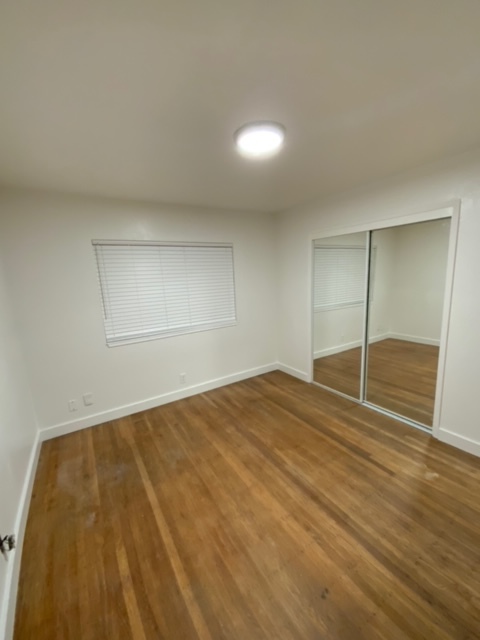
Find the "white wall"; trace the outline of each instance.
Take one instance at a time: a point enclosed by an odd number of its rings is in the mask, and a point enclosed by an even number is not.
[[[394,256],[394,271],[391,284],[390,330],[394,335],[433,344],[439,344],[441,329],[450,227],[449,220],[437,220],[423,223],[403,226],[393,229],[395,239]]]
[[[0,489],[0,534],[6,535],[11,533],[20,534],[19,527],[26,487],[34,453],[37,428],[30,390],[23,360],[22,348],[19,342],[3,271],[3,265],[0,261]],[[7,564],[0,556],[0,638],[6,637],[5,629],[7,613],[7,601],[11,584],[16,580],[13,574],[13,563],[18,550],[11,553]]]
[[[346,194],[339,198],[316,202],[278,215],[278,235],[280,284],[279,303],[279,360],[292,370],[296,370],[306,377],[310,369],[310,242],[312,237],[337,233],[343,228],[391,219],[437,208],[454,199],[461,199],[461,213],[445,368],[443,401],[441,409],[439,437],[480,455],[480,423],[478,419],[477,389],[480,378],[480,297],[478,293],[478,280],[480,272],[480,156],[477,152],[459,157],[447,163],[395,178],[388,182]]]
[[[160,402],[159,397],[186,391],[179,381],[179,373],[187,373],[187,388],[252,370],[252,375],[261,368],[276,362],[277,333],[274,311],[276,294],[273,218],[267,215],[208,211],[184,207],[152,205],[38,193],[7,192],[1,197],[0,245],[13,294],[13,302],[18,315],[39,423],[42,429],[82,419],[82,426],[115,416],[108,412],[124,406],[123,414],[138,410],[149,400],[152,406]],[[234,252],[238,326],[110,348],[106,347],[94,255],[91,244],[93,238],[188,241],[226,241],[234,243]],[[95,403],[90,407],[81,406],[77,413],[68,413],[68,399],[80,400],[85,392],[93,392]]]

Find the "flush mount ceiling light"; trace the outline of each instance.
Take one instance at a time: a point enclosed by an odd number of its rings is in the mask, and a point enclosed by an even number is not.
[[[244,125],[236,131],[234,137],[236,146],[239,153],[245,157],[253,159],[261,159],[271,157],[280,150],[283,144],[285,135],[285,129],[282,125],[272,122],[255,122]]]

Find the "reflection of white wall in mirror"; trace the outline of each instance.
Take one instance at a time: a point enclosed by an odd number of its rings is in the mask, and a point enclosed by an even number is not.
[[[353,306],[314,312],[313,328],[314,336],[314,357],[321,357],[361,345],[363,326],[363,305]],[[366,233],[358,233],[319,239],[315,242],[315,246],[355,246],[366,247]]]
[[[371,278],[370,285],[372,289],[369,322],[369,342],[380,340],[389,336],[391,329],[391,298],[393,294],[392,286],[395,256],[395,228],[376,230],[372,235],[372,244],[375,254],[375,259],[371,267]]]
[[[395,265],[393,277],[393,289],[395,294],[391,300],[391,331],[395,337],[435,344],[439,344],[441,329],[450,227],[450,220],[437,220],[416,224],[396,228],[395,249]]]

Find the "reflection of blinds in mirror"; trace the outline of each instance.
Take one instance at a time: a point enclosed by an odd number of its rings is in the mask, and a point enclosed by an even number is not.
[[[314,308],[318,311],[363,304],[365,293],[366,247],[350,246],[315,246],[314,251]]]

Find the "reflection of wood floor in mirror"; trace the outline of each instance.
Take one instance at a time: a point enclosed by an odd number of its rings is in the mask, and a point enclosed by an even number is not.
[[[433,420],[434,401],[439,347],[394,339],[388,339],[369,345],[367,387],[367,400],[374,404],[431,427]]]
[[[432,426],[438,358],[438,347],[394,339],[387,339],[369,345],[367,388],[367,400],[374,404],[426,425]],[[358,397],[359,391],[361,348],[355,348],[338,354],[314,360],[314,380],[352,396]]]
[[[340,353],[320,358],[314,359],[314,371],[313,375],[314,381],[358,399],[360,392],[361,349],[361,347],[344,351]]]

